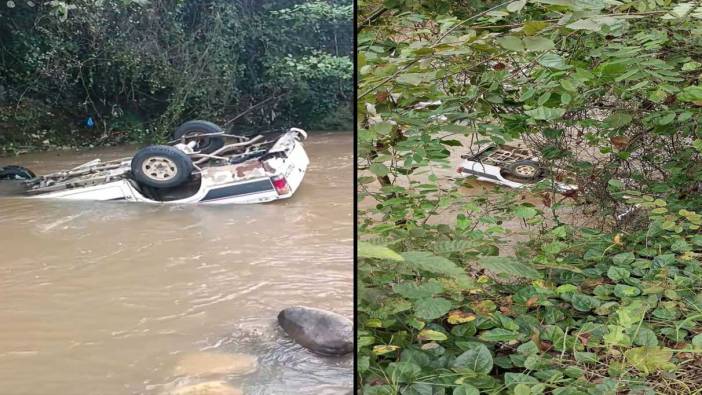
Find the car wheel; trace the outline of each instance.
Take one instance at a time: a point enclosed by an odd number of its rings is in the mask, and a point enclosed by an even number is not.
[[[211,122],[199,120],[194,120],[186,122],[177,128],[173,135],[173,140],[178,140],[184,137],[197,137],[197,145],[194,150],[205,154],[209,154],[223,147],[225,143],[223,138],[218,136],[208,137],[207,135],[220,133],[224,132],[219,126]]]
[[[192,161],[189,156],[175,147],[159,145],[145,147],[137,152],[132,159],[131,164],[131,170],[133,178],[141,184],[157,188],[171,188],[180,186],[189,180],[194,167]]]
[[[543,174],[543,170],[537,162],[529,160],[524,160],[512,163],[506,166],[506,170],[514,177],[526,180],[534,180],[540,178]]]
[[[30,170],[24,167],[20,166],[12,165],[0,167],[0,180],[5,181],[11,180],[14,181],[27,180],[31,180],[37,176]]]

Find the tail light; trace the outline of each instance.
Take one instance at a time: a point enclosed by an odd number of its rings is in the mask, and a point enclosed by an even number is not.
[[[284,195],[289,193],[290,191],[289,185],[287,183],[286,179],[283,177],[277,176],[279,177],[272,177],[271,180],[274,187],[276,191],[279,195]]]
[[[458,167],[456,170],[456,171],[458,174],[462,174],[464,169],[463,167]]]

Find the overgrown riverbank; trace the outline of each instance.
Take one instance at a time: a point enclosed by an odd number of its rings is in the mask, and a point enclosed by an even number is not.
[[[70,116],[60,116],[46,108],[42,109],[47,111],[40,119],[32,118],[26,119],[22,116],[18,116],[16,110],[10,106],[10,108],[0,109],[0,155],[13,155],[37,151],[81,149],[129,144],[139,144],[162,143],[166,141],[169,131],[163,134],[149,128],[144,129],[142,125],[123,125],[118,122],[114,124],[109,124],[107,129],[88,128],[80,124],[76,124]],[[349,131],[352,115],[347,108],[341,108],[328,117],[317,122],[318,128],[308,130],[337,132],[335,131]],[[300,127],[299,124],[282,124],[273,127],[245,125],[242,129],[232,125],[225,129],[235,134],[248,135],[263,131],[286,127]],[[213,120],[221,125],[226,124],[226,120]],[[173,130],[178,126],[174,125]]]
[[[359,30],[359,111],[360,227],[358,376],[364,394],[690,394],[699,392],[698,372],[702,350],[702,239],[698,233],[702,222],[702,133],[698,124],[702,94],[699,85],[702,33],[697,26],[702,10],[693,4],[656,4],[637,2],[516,1],[475,6],[440,1],[429,3],[362,1]],[[540,205],[510,189],[495,189],[488,195],[468,195],[436,168],[455,167],[455,152],[468,149],[456,135],[477,135],[483,143],[499,144],[519,138],[539,153],[547,178],[530,188]],[[575,176],[579,192],[565,198],[552,185],[564,173]],[[593,221],[570,222],[565,214],[586,206]],[[526,231],[525,241],[515,242],[515,219]],[[622,208],[631,209],[628,216],[618,216]]]
[[[66,146],[81,146],[154,141],[162,139],[179,124],[189,119],[207,119],[242,130],[295,126],[317,130],[349,130],[351,126],[352,70],[352,7],[350,1],[212,1],[106,1],[48,2],[12,1],[0,5],[0,142],[6,151]]]

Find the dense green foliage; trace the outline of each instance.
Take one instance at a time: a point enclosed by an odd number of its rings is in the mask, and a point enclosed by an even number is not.
[[[333,129],[348,128],[351,119],[350,100],[352,96],[352,4],[350,0],[311,1],[183,0],[93,0],[36,2],[17,0],[0,3],[0,128],[5,149],[11,148],[10,143],[24,144],[101,143],[111,141],[136,141],[160,138],[179,123],[189,119],[207,119],[222,123],[229,122],[238,129],[290,126]],[[84,124],[88,117],[94,118],[95,127],[91,129]]]
[[[702,8],[696,3],[644,0],[517,0],[503,3],[387,0],[359,2],[359,210],[360,223],[358,378],[364,394],[699,394],[699,370],[702,347],[702,237],[699,232],[702,221],[702,131],[698,122],[702,113]],[[496,188],[467,198],[461,182],[448,182],[440,168],[458,165],[448,160],[450,152],[465,149],[463,136],[475,136],[484,142],[504,143],[518,138],[539,152],[551,175],[531,188],[531,195],[543,198],[542,204],[529,204],[522,193]],[[564,198],[555,192],[554,183],[563,173],[575,177],[578,195]],[[588,227],[570,223],[568,213],[582,213],[586,207],[591,216]],[[512,240],[523,229],[529,237],[524,243]],[[616,216],[627,209],[633,210],[626,216]]]

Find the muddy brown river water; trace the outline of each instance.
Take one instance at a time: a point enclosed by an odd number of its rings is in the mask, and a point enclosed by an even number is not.
[[[319,358],[293,343],[276,324],[276,314],[283,308],[298,304],[332,310],[351,318],[353,310],[353,135],[349,133],[312,133],[304,145],[312,161],[302,185],[293,198],[269,204],[216,207],[153,205],[135,203],[46,201],[8,198],[0,200],[0,395],[88,394],[163,394],[175,387],[204,380],[184,375],[176,368],[184,356],[202,352],[196,368],[217,370],[218,359],[211,354],[253,355],[259,368],[245,375],[223,374],[215,377],[248,394],[334,394],[347,392],[353,385],[352,358]],[[77,165],[97,157],[109,159],[132,155],[135,147],[119,147],[79,152],[50,152],[0,159],[0,164],[18,163],[41,173]]]

